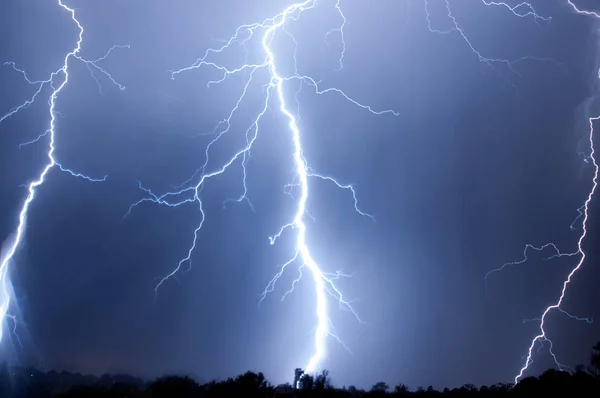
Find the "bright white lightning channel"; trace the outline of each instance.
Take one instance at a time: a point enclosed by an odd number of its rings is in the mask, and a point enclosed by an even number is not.
[[[116,45],[110,48],[104,56],[92,61],[83,58],[79,55],[82,48],[84,29],[76,16],[75,10],[58,0],[57,5],[70,14],[71,19],[78,29],[78,34],[75,47],[65,55],[62,66],[51,74],[46,80],[31,80],[25,71],[18,68],[14,62],[6,62],[5,65],[22,75],[27,83],[37,88],[29,99],[0,116],[1,123],[32,105],[45,89],[51,89],[48,101],[49,122],[48,129],[36,138],[21,145],[25,145],[34,143],[45,137],[48,139],[47,161],[38,176],[26,186],[27,194],[19,213],[16,231],[1,254],[0,263],[0,343],[3,336],[3,327],[7,318],[15,319],[13,315],[8,314],[11,303],[11,292],[12,288],[9,276],[9,271],[19,247],[23,242],[29,208],[36,196],[37,189],[45,182],[49,172],[55,167],[74,176],[93,182],[102,182],[108,177],[93,178],[67,168],[57,161],[55,156],[56,142],[56,135],[57,99],[69,80],[69,60],[74,59],[79,60],[85,64],[100,89],[100,82],[95,73],[99,73],[107,78],[121,90],[125,88],[114,79],[111,74],[97,64],[102,61],[111,54],[113,50],[121,48],[129,48],[129,45]]]
[[[189,262],[205,218],[200,192],[207,180],[223,173],[236,161],[240,163],[244,171],[243,187],[245,191],[237,201],[248,201],[246,185],[246,163],[253,145],[258,137],[260,122],[272,102],[276,102],[280,113],[287,121],[294,147],[293,160],[296,175],[294,181],[285,187],[286,192],[294,188],[300,189],[296,212],[291,221],[283,226],[275,235],[269,238],[272,245],[287,230],[293,230],[296,234],[295,252],[269,283],[263,293],[261,301],[274,289],[276,283],[288,266],[296,262],[300,264],[300,276],[304,267],[310,271],[315,289],[317,326],[314,335],[314,353],[304,368],[306,373],[313,373],[318,370],[326,354],[326,341],[330,336],[343,344],[332,331],[328,311],[327,295],[333,297],[342,307],[349,311],[360,321],[358,315],[333,282],[346,274],[325,272],[313,257],[307,243],[307,228],[305,222],[309,192],[309,179],[314,178],[330,182],[351,193],[356,211],[367,218],[373,217],[359,209],[356,193],[352,185],[340,183],[332,177],[319,174],[310,169],[303,155],[301,133],[297,123],[297,118],[286,103],[285,82],[297,81],[313,88],[317,95],[336,94],[354,105],[376,115],[399,115],[393,110],[376,110],[355,100],[338,88],[321,88],[318,82],[309,76],[299,74],[285,75],[279,70],[278,58],[272,46],[277,35],[282,34],[288,35],[297,43],[295,39],[286,28],[286,24],[297,20],[302,13],[317,8],[317,0],[308,0],[290,5],[278,14],[259,23],[240,26],[224,45],[216,49],[208,49],[203,56],[190,66],[170,72],[173,79],[181,73],[201,68],[213,68],[222,74],[220,79],[208,82],[208,86],[222,82],[230,76],[245,73],[248,78],[240,96],[227,118],[219,123],[213,132],[216,136],[206,147],[204,164],[178,190],[159,195],[139,185],[149,196],[133,204],[127,214],[136,206],[147,201],[170,206],[177,206],[187,203],[196,203],[201,213],[201,220],[195,230],[192,243],[186,255],[172,272],[162,278],[155,288],[157,293],[161,285],[178,272],[184,263]],[[265,85],[263,106],[245,132],[246,144],[240,149],[222,166],[211,172],[206,171],[211,147],[230,130],[231,122],[245,96],[250,85],[256,78],[257,70],[267,70],[269,78]],[[231,69],[217,63],[209,58],[228,49],[235,43],[245,45],[259,34],[261,48],[264,53],[263,61],[255,64],[247,63]],[[333,5],[340,18],[340,27],[330,30],[327,35],[338,32],[345,50],[344,35],[345,17],[338,1]],[[343,67],[344,49],[339,57],[339,68]],[[300,277],[292,283],[292,287],[284,296],[292,292]]]
[[[308,0],[290,5],[278,14],[259,23],[240,25],[222,47],[209,49],[190,66],[170,72],[172,80],[182,73],[202,68],[210,68],[221,73],[221,78],[207,82],[208,87],[222,82],[231,76],[241,74],[249,76],[235,105],[225,119],[219,122],[212,132],[216,137],[206,146],[204,163],[189,179],[172,191],[159,195],[139,184],[140,188],[148,194],[130,207],[126,215],[130,215],[133,208],[145,202],[152,202],[172,207],[176,207],[188,203],[196,203],[202,217],[194,232],[192,242],[186,254],[172,271],[161,279],[155,289],[155,295],[164,283],[179,272],[185,263],[191,263],[191,257],[198,241],[198,235],[206,219],[200,195],[206,181],[225,172],[234,162],[239,162],[243,169],[243,193],[236,201],[245,201],[252,207],[247,195],[246,166],[252,148],[258,136],[258,125],[273,100],[278,101],[280,113],[287,119],[295,150],[293,154],[296,174],[295,180],[284,188],[287,194],[293,188],[299,188],[300,192],[296,214],[290,222],[282,226],[276,234],[269,238],[272,245],[288,228],[297,232],[294,253],[268,284],[262,295],[261,301],[274,289],[276,283],[288,266],[296,262],[300,264],[300,277],[293,281],[291,288],[284,294],[283,298],[292,292],[302,276],[302,270],[306,267],[310,271],[315,285],[317,325],[315,335],[315,351],[305,368],[307,374],[317,371],[325,357],[327,337],[332,337],[341,342],[331,331],[327,306],[327,295],[333,296],[344,308],[350,311],[360,320],[351,306],[334,284],[335,279],[346,275],[339,273],[327,274],[313,258],[306,242],[306,231],[305,218],[310,217],[306,208],[309,195],[309,178],[317,178],[334,183],[340,188],[352,191],[355,211],[364,216],[373,218],[359,208],[356,193],[353,186],[340,183],[335,179],[312,171],[303,155],[300,131],[297,124],[297,119],[286,104],[284,92],[284,83],[294,80],[313,88],[318,95],[332,93],[341,95],[343,99],[376,115],[390,114],[397,116],[397,112],[390,110],[378,111],[353,99],[338,88],[321,88],[315,79],[297,72],[289,76],[283,76],[278,68],[277,56],[274,52],[272,44],[276,34],[284,34],[291,37],[297,49],[298,43],[286,28],[287,23],[298,20],[303,12],[316,8],[319,3],[315,0]],[[214,171],[206,171],[212,146],[230,131],[232,119],[238,110],[257,71],[262,69],[268,69],[270,78],[266,85],[263,108],[245,131],[246,145],[239,150],[225,163]],[[513,61],[485,56],[475,47],[452,13],[449,0],[444,0],[444,6],[452,27],[445,30],[433,28],[429,13],[429,3],[423,0],[429,30],[434,33],[444,34],[457,33],[470,49],[479,61],[495,69],[497,65],[503,65],[516,74],[514,67],[517,63],[527,60],[557,62],[551,59],[531,56],[525,56]],[[214,61],[211,57],[231,48],[235,44],[241,45],[247,53],[247,44],[261,31],[261,46],[265,56],[263,62],[254,64],[246,63],[230,69]],[[550,18],[539,15],[530,3],[523,2],[512,7],[506,3],[482,0],[483,5],[502,8],[519,18],[532,18],[536,23],[549,22]],[[341,0],[331,0],[328,4],[332,3],[340,18],[340,26],[327,32],[327,37],[336,33],[340,36],[342,47],[337,70],[342,70],[346,47],[344,36],[346,18],[341,7]],[[294,68],[296,59],[294,51]]]

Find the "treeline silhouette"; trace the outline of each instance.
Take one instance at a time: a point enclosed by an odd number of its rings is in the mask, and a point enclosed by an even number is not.
[[[501,397],[600,397],[600,341],[593,347],[588,366],[579,366],[573,371],[548,370],[538,377],[528,377],[523,379],[516,385],[501,383],[490,386],[478,387],[468,384],[458,388],[436,391],[433,387],[421,388],[412,391],[403,383],[392,387],[384,382],[375,383],[369,390],[363,390],[352,386],[339,388],[333,386],[327,370],[315,375],[307,375],[299,368],[295,370],[293,383],[275,386],[268,382],[262,373],[248,372],[234,378],[202,384],[187,376],[170,376],[162,377],[150,382],[127,375],[105,375],[100,377],[55,371],[43,372],[30,368],[17,367],[9,368],[6,364],[0,365],[0,398],[268,398],[401,398],[416,397],[420,398]]]

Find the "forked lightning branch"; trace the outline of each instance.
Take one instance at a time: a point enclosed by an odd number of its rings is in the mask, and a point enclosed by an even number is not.
[[[206,82],[209,87],[217,86],[233,76],[243,76],[244,81],[226,118],[220,121],[212,132],[212,139],[203,152],[203,161],[189,179],[172,191],[158,193],[139,184],[144,195],[128,209],[126,216],[130,216],[137,206],[148,202],[173,207],[187,205],[194,206],[200,214],[200,220],[190,237],[190,245],[177,264],[156,285],[155,294],[191,260],[206,218],[202,196],[209,194],[205,186],[208,181],[227,172],[233,167],[243,167],[243,178],[239,183],[243,190],[237,201],[252,205],[247,195],[247,164],[254,146],[261,133],[267,112],[276,112],[287,122],[287,134],[293,149],[288,155],[295,177],[283,189],[295,199],[295,212],[282,215],[281,227],[268,238],[273,245],[284,233],[294,236],[293,255],[283,261],[278,273],[268,282],[260,301],[277,288],[279,279],[293,267],[299,276],[285,289],[284,298],[304,279],[313,285],[314,297],[310,297],[316,325],[307,325],[307,330],[314,330],[314,340],[309,361],[303,368],[309,374],[321,369],[327,353],[327,343],[331,338],[346,347],[339,336],[334,334],[329,312],[332,303],[338,304],[361,322],[361,318],[336,284],[337,279],[348,275],[330,271],[330,267],[314,257],[308,244],[307,220],[310,216],[307,207],[314,181],[319,180],[329,183],[346,192],[353,200],[355,212],[369,222],[377,216],[360,207],[360,194],[353,185],[312,169],[303,149],[303,136],[293,102],[297,100],[297,87],[311,88],[315,96],[329,96],[349,103],[370,117],[401,117],[401,110],[378,109],[353,96],[351,85],[344,89],[322,85],[321,81],[298,70],[296,51],[301,42],[288,28],[295,24],[300,30],[308,28],[302,24],[305,14],[334,10],[336,17],[324,39],[336,36],[341,45],[336,71],[343,71],[347,47],[353,45],[345,40],[347,24],[343,0],[306,0],[291,4],[273,16],[258,22],[239,26],[222,46],[209,49],[191,65],[168,72],[171,78],[176,80],[181,74],[204,70],[215,72],[221,77]],[[9,269],[18,266],[17,253],[25,238],[25,227],[29,209],[42,185],[50,182],[50,170],[58,169],[93,182],[103,182],[108,176],[93,178],[65,167],[56,159],[55,150],[60,141],[56,120],[60,95],[69,82],[69,64],[75,61],[83,61],[100,88],[100,78],[104,77],[118,88],[125,89],[100,64],[113,51],[129,46],[114,45],[103,57],[90,61],[80,55],[84,42],[84,28],[76,17],[75,9],[58,0],[56,4],[68,14],[79,31],[75,46],[65,55],[63,65],[46,79],[33,80],[14,62],[5,63],[34,87],[32,97],[0,117],[0,123],[24,111],[48,91],[48,129],[40,136],[23,144],[47,145],[47,161],[37,177],[27,185],[27,194],[20,209],[14,237],[0,259],[0,322],[13,318],[9,311],[11,305]],[[488,55],[473,42],[452,11],[452,1],[430,2],[423,0],[421,4],[425,25],[432,34],[454,35],[460,38],[473,54],[473,59],[498,72],[498,76],[513,84],[504,73],[516,73],[517,64],[524,62],[557,63],[557,61],[529,53],[513,60]],[[526,244],[523,260],[509,263],[491,271],[486,277],[511,265],[517,265],[527,260],[527,250],[553,249],[553,257],[574,257],[576,263],[564,284],[556,303],[548,306],[537,320],[541,332],[532,339],[525,363],[515,378],[517,383],[532,362],[533,349],[537,344],[552,343],[545,330],[546,315],[555,309],[571,316],[561,306],[572,276],[582,267],[585,257],[582,245],[585,237],[589,205],[596,190],[598,167],[594,156],[593,129],[596,118],[589,118],[589,152],[584,159],[595,167],[593,184],[583,206],[579,209],[582,231],[575,252],[562,252],[552,243],[537,246]],[[511,5],[505,2],[480,0],[481,4],[513,17],[525,19],[538,24],[551,24],[551,17],[538,14],[532,4],[525,2]],[[216,167],[208,167],[216,143],[233,134],[244,135],[243,145],[231,148],[229,158]],[[233,128],[234,123],[247,116],[247,110],[241,111],[245,101],[250,101],[249,91],[252,84],[264,87],[258,111],[244,122],[244,129]],[[260,61],[241,63],[233,68],[218,62],[219,55],[227,51],[248,51],[249,47],[259,52],[251,57]],[[599,14],[578,9],[572,1],[565,0],[565,10],[600,19]],[[433,19],[430,13],[431,7],[442,7],[446,20],[441,22]],[[292,46],[279,54],[277,44],[281,38],[291,39]],[[284,65],[294,64],[294,71],[290,75]],[[559,368],[563,367],[551,351]]]

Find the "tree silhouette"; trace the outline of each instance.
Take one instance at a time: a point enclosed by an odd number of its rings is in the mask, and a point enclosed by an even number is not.
[[[382,381],[375,383],[372,387],[370,391],[374,393],[388,393],[386,392],[390,389],[389,388],[388,384]]]
[[[151,384],[147,390],[149,398],[172,398],[176,397],[181,398],[196,398],[202,391],[201,387],[192,379],[186,376],[186,377],[169,376],[167,377],[160,378]]]
[[[394,387],[394,393],[398,395],[406,395],[409,391],[409,390],[408,386],[402,383],[400,383]]]
[[[106,374],[100,377],[72,373],[52,371],[45,373],[29,367],[9,367],[5,364],[0,364],[0,398],[269,398],[449,398],[458,398],[547,397],[552,396],[594,398],[600,397],[600,342],[593,346],[588,368],[578,367],[576,371],[568,372],[552,369],[546,371],[538,377],[531,376],[523,379],[516,385],[500,383],[488,386],[476,386],[472,384],[466,384],[459,388],[436,390],[431,386],[426,388],[420,387],[415,391],[410,391],[406,385],[398,383],[391,392],[387,383],[382,381],[374,384],[368,392],[351,385],[347,388],[339,389],[333,387],[327,369],[316,375],[307,374],[298,367],[294,373],[295,386],[284,384],[274,388],[262,373],[249,371],[238,376],[221,381],[214,381],[201,385],[189,377],[170,376],[160,378],[149,384],[144,381],[130,376]]]
[[[320,374],[315,377],[314,382],[314,389],[319,390],[323,390],[327,388],[330,388],[331,386],[329,375],[329,371],[327,370],[323,370]]]
[[[304,373],[300,378],[299,383],[300,389],[305,391],[312,390],[314,387],[314,378],[311,374]]]
[[[266,390],[270,387],[269,383],[262,372],[256,373],[249,371],[235,378],[235,383],[239,386],[248,390],[257,390],[262,391]]]
[[[399,383],[401,384],[396,384],[396,386],[394,388],[394,394],[399,396],[402,397],[408,395],[408,386],[405,384]]]

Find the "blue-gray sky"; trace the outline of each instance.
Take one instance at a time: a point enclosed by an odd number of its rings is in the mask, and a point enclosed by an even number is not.
[[[339,35],[326,33],[341,23],[330,0],[289,26],[298,41],[298,70],[377,109],[395,109],[399,116],[375,116],[333,95],[318,96],[306,88],[299,96],[304,154],[311,168],[354,185],[361,208],[375,217],[375,222],[355,214],[350,194],[322,181],[312,179],[307,221],[311,250],[325,270],[354,274],[339,285],[365,323],[361,324],[331,303],[334,330],[353,353],[331,340],[325,365],[335,383],[367,387],[377,381],[439,387],[511,381],[524,362],[523,356],[539,327],[522,319],[539,317],[546,306],[557,300],[562,281],[577,261],[573,258],[542,261],[552,251],[530,254],[531,261],[492,275],[486,291],[483,275],[506,262],[521,259],[525,244],[556,243],[563,251],[575,251],[582,222],[569,229],[590,189],[593,166],[587,160],[587,117],[593,114],[598,40],[593,19],[574,14],[565,0],[532,2],[539,14],[553,17],[550,22],[514,16],[507,8],[486,6],[480,1],[449,1],[455,18],[477,51],[486,57],[514,60],[528,55],[555,61],[524,60],[513,67],[481,62],[457,30],[442,35],[428,30],[424,1],[341,1],[346,18],[344,69],[336,71],[341,46]],[[122,220],[130,205],[144,196],[137,183],[161,193],[186,180],[204,161],[204,150],[211,137],[193,137],[209,131],[227,115],[244,85],[239,77],[207,89],[206,82],[217,75],[207,68],[170,78],[167,71],[184,67],[234,32],[237,26],[273,15],[290,2],[270,1],[168,2],[70,1],[86,31],[81,56],[95,60],[114,44],[129,44],[131,49],[117,50],[101,64],[126,89],[122,92],[100,75],[102,94],[83,63],[72,60],[69,83],[57,100],[57,158],[63,165],[91,176],[109,175],[105,183],[91,183],[52,169],[30,209],[25,239],[10,267],[18,304],[20,348],[14,335],[4,340],[2,355],[13,361],[49,368],[98,373],[121,371],[149,377],[172,372],[192,374],[203,380],[231,376],[250,369],[261,370],[274,382],[289,381],[295,367],[303,367],[313,352],[314,311],[313,286],[307,277],[285,301],[279,301],[297,274],[297,266],[286,273],[273,293],[259,306],[260,293],[293,251],[293,233],[271,247],[268,238],[293,217],[295,203],[282,189],[294,177],[291,134],[275,107],[266,116],[248,166],[248,194],[255,211],[244,203],[221,203],[243,192],[241,165],[207,184],[201,193],[207,217],[192,257],[192,268],[164,284],[154,302],[154,285],[185,256],[200,216],[197,204],[174,209],[145,202]],[[0,60],[13,61],[37,80],[57,69],[76,41],[76,26],[54,2],[9,0],[0,10]],[[0,240],[14,232],[27,183],[40,172],[48,140],[19,148],[47,128],[48,90],[35,104],[0,124]],[[599,232],[597,202],[592,202],[585,249],[589,257],[565,297],[564,309],[575,316],[600,319],[597,290],[600,252],[593,246]],[[548,329],[558,359],[569,367],[586,362],[600,327],[556,313],[548,317]],[[10,66],[0,71],[1,114],[25,100],[34,92]],[[209,167],[214,168],[238,149],[252,110],[260,106],[258,91],[231,129],[232,140],[216,148]],[[429,1],[431,28],[444,31],[453,27],[443,1]],[[530,375],[553,365],[546,346],[536,353]],[[232,68],[245,58],[242,47],[218,59]],[[291,72],[290,40],[279,43],[282,66]],[[286,97],[296,110],[292,85]]]

